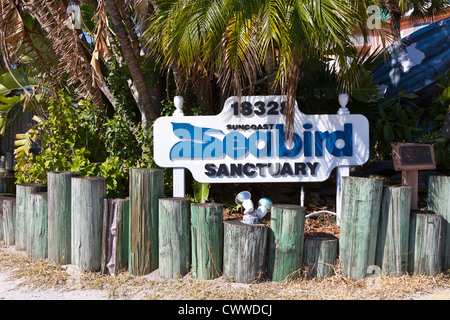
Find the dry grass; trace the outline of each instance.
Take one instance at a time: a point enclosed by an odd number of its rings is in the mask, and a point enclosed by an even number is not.
[[[107,276],[89,272],[72,272],[65,266],[50,263],[46,260],[33,258],[13,251],[0,249],[0,271],[9,273],[13,278],[21,280],[21,284],[42,290],[53,288],[59,290],[75,290],[92,289],[105,290],[111,299],[166,299],[219,300],[223,299],[236,300],[263,300],[267,299],[276,300],[341,300],[416,299],[440,290],[450,290],[450,276],[442,273],[435,277],[420,275],[406,275],[398,277],[389,277],[381,275],[373,284],[366,279],[355,281],[343,276],[336,264],[334,275],[323,280],[307,278],[304,272],[301,279],[276,283],[268,281],[260,283],[248,284],[231,283],[222,277],[213,280],[205,281],[194,279],[191,274],[179,279],[163,279],[158,276],[157,271],[147,276],[135,277],[124,271],[116,276]]]

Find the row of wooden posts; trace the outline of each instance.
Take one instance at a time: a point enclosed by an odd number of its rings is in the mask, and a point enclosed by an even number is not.
[[[373,266],[390,275],[401,275],[408,272],[434,275],[450,267],[450,176],[430,176],[428,186],[428,211],[410,210],[411,186],[384,186],[381,179],[355,177],[345,177],[343,183],[342,216],[339,239],[334,236],[323,237],[305,234],[305,208],[297,205],[273,204],[270,214],[270,224],[245,225],[238,219],[223,220],[223,205],[219,203],[203,203],[191,204],[190,198],[164,198],[163,189],[164,177],[161,169],[134,168],[130,170],[130,189],[128,198],[106,199],[106,178],[98,177],[84,177],[76,172],[48,172],[47,184],[15,184],[15,194],[1,193],[2,209],[0,238],[5,244],[34,257],[47,259],[57,264],[72,264],[86,271],[100,271],[105,274],[116,274],[124,270],[141,277],[158,269],[162,278],[179,278],[190,272],[198,279],[212,279],[222,275],[228,280],[245,283],[265,279],[280,281],[298,276],[306,265],[310,276],[322,278],[331,275],[337,258],[343,273],[353,279],[364,279]]]

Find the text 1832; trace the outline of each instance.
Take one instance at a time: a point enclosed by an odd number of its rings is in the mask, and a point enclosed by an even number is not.
[[[275,101],[271,101],[266,104],[266,103],[262,101],[258,101],[253,104],[250,102],[246,101],[241,103],[241,108],[239,108],[238,102],[233,103],[230,108],[233,108],[233,113],[236,117],[239,113],[245,116],[249,116],[253,114],[253,113],[258,116],[271,115],[275,115],[284,114],[285,104],[284,100],[281,104]]]

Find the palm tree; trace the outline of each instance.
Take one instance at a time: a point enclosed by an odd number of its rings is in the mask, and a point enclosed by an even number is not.
[[[392,35],[395,41],[401,39],[400,28],[401,18],[408,10],[412,10],[411,13],[411,18],[417,20],[422,20],[426,19],[430,17],[432,18],[437,15],[442,13],[444,10],[449,8],[448,1],[444,0],[379,0],[379,4],[388,11],[391,18],[390,26]]]
[[[149,83],[145,79],[146,75],[142,68],[141,50],[142,45],[137,35],[138,23],[143,23],[142,16],[147,16],[151,9],[147,1],[137,0],[132,1],[118,0],[62,1],[54,0],[42,1],[0,0],[0,30],[2,61],[13,76],[12,69],[24,63],[38,72],[45,83],[51,87],[51,92],[56,93],[60,87],[68,85],[74,86],[76,93],[83,97],[89,97],[93,99],[94,104],[100,107],[104,106],[104,97],[115,107],[117,103],[115,95],[105,79],[100,66],[107,67],[108,61],[113,54],[117,55],[119,60],[123,60],[122,65],[127,66],[131,74],[130,88],[141,115],[142,122],[148,128],[152,121],[158,117],[160,105],[160,92],[159,83]],[[68,27],[68,10],[71,6],[87,15],[82,17],[79,28]],[[139,15],[139,19],[132,19],[132,14]],[[91,36],[89,41],[87,35]]]
[[[286,124],[290,133],[293,126],[294,106],[298,84],[302,74],[301,66],[303,62],[312,57],[327,60],[331,56],[336,57],[337,68],[333,69],[340,75],[341,90],[351,90],[357,81],[355,69],[348,73],[348,57],[353,56],[357,53],[349,41],[349,35],[355,26],[364,26],[365,18],[365,10],[361,10],[362,6],[358,6],[359,1],[315,0],[293,0],[289,1],[277,0],[251,0],[247,1],[229,0],[192,1],[178,0],[154,1],[155,11],[151,17],[144,36],[152,48],[151,53],[159,57],[165,67],[175,66],[184,70],[186,79],[198,78],[212,80],[223,89],[222,95],[234,94],[239,96],[244,85],[252,86],[263,74],[264,66],[268,73],[274,71],[274,91],[278,85],[282,94],[287,96],[286,107],[287,111]],[[203,77],[196,76],[199,72],[203,73]]]

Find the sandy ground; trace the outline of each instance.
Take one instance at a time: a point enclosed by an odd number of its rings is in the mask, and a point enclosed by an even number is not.
[[[96,290],[74,289],[70,291],[62,290],[48,289],[44,290],[32,289],[28,286],[19,286],[21,281],[16,279],[12,279],[8,273],[0,272],[0,300],[109,300],[108,295],[104,290]],[[450,290],[443,291],[439,290],[432,294],[421,295],[416,297],[410,297],[415,300],[450,300]],[[139,295],[132,299],[134,300],[139,299]]]
[[[7,269],[0,270],[0,301],[11,300],[110,300],[107,290],[92,290],[82,289],[81,285],[77,285],[79,282],[79,271],[73,265],[68,265],[66,271],[70,276],[69,282],[70,284],[70,290],[63,288],[58,289],[50,288],[43,290],[34,288],[28,285],[21,284],[23,280],[12,277],[12,271]],[[450,300],[450,290],[436,289],[433,293],[412,295],[404,299],[406,300]],[[129,300],[143,300],[148,292],[137,290],[129,293],[121,298]],[[158,269],[157,271],[142,277],[149,281],[163,282],[168,281],[159,277]],[[0,248],[0,260],[2,252],[10,252],[15,250],[3,248]],[[240,284],[231,284],[237,290]],[[24,254],[20,252],[15,252],[18,254]]]
[[[30,289],[30,287],[24,286],[17,286],[20,284],[20,280],[14,280],[9,278],[9,275],[0,272],[0,300],[108,300],[107,295],[104,291],[98,290],[76,290],[68,291],[49,289],[41,291],[43,290]]]

